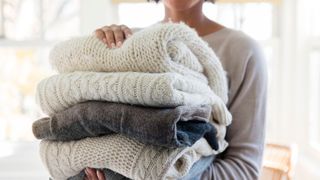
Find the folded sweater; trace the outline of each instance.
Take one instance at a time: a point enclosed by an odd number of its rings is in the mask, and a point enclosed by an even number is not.
[[[126,40],[120,48],[112,49],[106,48],[105,44],[99,40],[94,36],[76,38],[57,44],[50,54],[50,61],[54,68],[61,73],[80,71],[107,72],[127,72],[131,71],[136,72],[156,73],[173,72],[178,73],[188,78],[195,78],[202,82],[207,83],[214,92],[226,103],[228,98],[228,93],[227,79],[225,73],[219,60],[213,51],[206,42],[202,40],[194,30],[182,23],[166,23],[164,24],[156,24],[137,32],[132,36]]]
[[[168,147],[176,147],[191,146],[203,136],[215,151],[219,149],[216,138],[217,132],[214,126],[210,123],[208,123],[211,111],[211,107],[207,105],[197,106],[180,106],[173,108],[157,108],[137,106],[119,103],[115,103],[96,101],[89,101],[83,103],[77,104],[65,110],[55,114],[51,117],[43,118],[33,123],[33,132],[36,138],[41,139],[65,141],[76,140],[88,137],[93,137],[111,134],[118,133],[137,140],[144,143]]]
[[[206,84],[196,81],[195,79],[183,77],[182,75],[175,73],[141,73],[129,72],[109,73],[87,72],[72,72],[53,76],[41,81],[38,85],[36,96],[38,103],[44,112],[51,116],[76,104],[87,101],[92,100],[115,102],[158,107],[172,107],[184,105],[199,105],[208,104],[212,105],[213,110],[212,112],[213,118],[221,124],[226,125],[230,124],[231,120],[231,115],[223,102]]]
[[[210,156],[214,153],[207,141],[202,138],[195,143],[192,147],[178,148],[173,149],[143,144],[139,142],[123,136],[115,134],[106,136],[82,139],[83,140],[65,142],[44,140],[40,142],[40,151],[41,159],[45,165],[53,179],[58,180],[64,180],[80,173],[84,168],[89,167],[99,169],[109,169],[131,179],[143,180],[177,179],[187,175],[193,164],[203,156]]]

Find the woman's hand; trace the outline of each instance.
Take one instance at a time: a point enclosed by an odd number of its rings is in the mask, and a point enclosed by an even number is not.
[[[93,169],[91,168],[87,168],[85,169],[85,173],[86,175],[85,180],[106,180],[105,176],[104,178],[104,173],[102,171]]]
[[[104,42],[109,48],[114,48],[119,47],[123,44],[124,40],[131,36],[132,34],[132,30],[126,26],[124,25],[113,25],[109,26],[105,26],[96,30],[95,30],[94,34],[95,34],[97,38]]]

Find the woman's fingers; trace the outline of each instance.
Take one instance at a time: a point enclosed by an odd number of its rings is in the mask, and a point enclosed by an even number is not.
[[[127,38],[129,38],[132,34],[132,33],[131,29],[124,25],[112,25],[110,26],[105,26],[101,28],[96,30],[94,33],[97,38],[102,41],[110,48],[120,47]]]
[[[104,31],[106,39],[106,44],[107,44],[109,48],[115,48],[115,39],[113,30],[109,27],[105,27],[101,29]]]
[[[123,36],[125,36],[123,31],[121,30],[120,26],[112,26],[112,29],[114,33],[115,43],[116,41],[116,46],[119,47],[121,46],[123,42],[125,37]]]
[[[125,39],[129,38],[132,34],[132,33],[131,29],[124,25],[121,25],[121,29],[123,32],[125,36]]]
[[[97,170],[97,172],[98,180],[106,180],[106,178],[104,176],[103,172],[99,170]]]
[[[99,180],[97,174],[96,175],[96,170],[90,168],[86,168],[85,171],[86,177],[87,175],[88,180]]]
[[[106,180],[106,179],[102,171],[93,169],[91,168],[87,168],[85,169],[85,173],[86,175],[85,180]]]
[[[97,31],[96,29],[94,33],[97,38],[102,41],[106,43],[106,39],[104,31],[101,29],[97,29]]]

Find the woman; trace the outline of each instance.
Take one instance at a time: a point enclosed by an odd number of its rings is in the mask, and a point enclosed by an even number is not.
[[[195,29],[202,38],[206,41],[219,57],[224,69],[227,73],[229,84],[229,100],[227,106],[233,116],[233,122],[227,129],[226,139],[229,145],[226,151],[216,157],[214,161],[208,169],[202,174],[202,179],[258,179],[259,173],[261,166],[264,145],[265,133],[265,117],[267,78],[264,58],[257,44],[250,38],[241,32],[227,28],[207,18],[202,11],[204,0],[162,0],[165,7],[165,16],[162,22],[183,22]],[[131,29],[123,25],[112,25],[100,28],[95,31],[95,35],[101,40],[110,48],[120,47],[125,39],[129,37],[132,33]],[[88,180],[102,180],[106,179],[100,171],[93,169],[87,168],[85,172]]]

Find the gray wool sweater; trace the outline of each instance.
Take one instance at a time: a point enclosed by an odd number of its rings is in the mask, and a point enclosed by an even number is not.
[[[228,107],[233,117],[233,122],[227,129],[226,139],[229,145],[225,152],[218,156],[210,167],[203,174],[202,179],[211,179],[215,180],[230,179],[238,179],[245,180],[258,179],[259,173],[261,168],[265,137],[265,123],[266,105],[267,83],[267,74],[264,56],[258,44],[244,33],[227,28],[225,28],[214,33],[204,36],[203,39],[208,42],[222,62],[223,67],[227,73],[229,84],[229,95]]]

